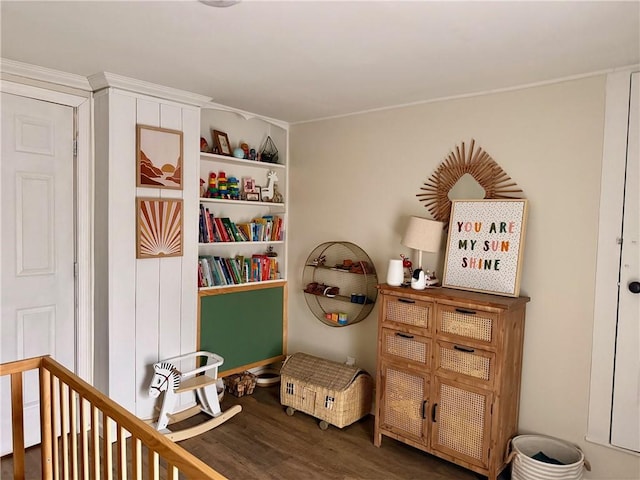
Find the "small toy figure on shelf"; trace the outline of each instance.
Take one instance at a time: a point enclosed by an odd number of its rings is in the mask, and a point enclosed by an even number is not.
[[[260,189],[261,195],[261,199],[264,203],[266,201],[273,202],[274,185],[278,180],[277,173],[274,171],[269,171],[267,174],[267,186]]]
[[[244,159],[249,159],[249,147],[247,143],[242,143],[240,146],[240,147],[244,152]]]
[[[236,200],[240,200],[240,194],[239,181],[236,177],[230,176],[227,181],[227,189],[230,199]]]
[[[401,256],[403,263],[403,269],[407,270],[404,275],[404,283],[409,283],[411,278],[413,274],[412,263],[410,259],[406,256],[402,254],[399,256]]]
[[[214,172],[210,172],[207,192],[205,194],[206,197],[211,198],[216,198],[218,195],[218,190],[216,186],[216,175]]]
[[[284,202],[283,195],[279,192],[277,183],[276,185],[275,183],[274,186],[272,201],[274,203],[282,203]]]
[[[313,259],[312,264],[314,266],[322,266],[325,264],[326,258],[324,255]]]
[[[201,137],[200,140],[200,151],[204,153],[209,153],[210,150],[209,147],[207,140],[203,137]]]
[[[277,252],[274,251],[273,246],[268,246],[267,250],[265,253],[267,257],[276,257],[278,256]]]
[[[204,198],[206,194],[207,190],[207,183],[204,179],[200,178],[200,191],[199,196],[202,198]]]
[[[225,199],[229,198],[227,183],[226,173],[223,171],[219,171],[218,174],[218,184],[217,182],[218,194],[219,198]]]

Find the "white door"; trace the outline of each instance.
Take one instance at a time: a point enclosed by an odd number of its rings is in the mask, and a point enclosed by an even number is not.
[[[623,239],[621,252],[615,363],[611,433],[611,444],[640,453],[640,137],[640,74],[636,73],[632,75],[630,103],[624,206],[622,235]]]
[[[74,108],[2,92],[1,101],[2,121],[1,154],[1,242],[0,256],[1,278],[0,361],[5,362],[47,354],[75,372],[75,286],[74,273],[75,251],[74,214]],[[25,411],[25,444],[29,446],[40,442],[38,378],[37,373],[31,371],[25,378],[23,395]],[[10,402],[9,380],[5,377],[0,385],[0,455],[11,451]]]

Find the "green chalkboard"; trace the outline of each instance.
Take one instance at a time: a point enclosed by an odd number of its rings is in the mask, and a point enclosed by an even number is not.
[[[219,372],[244,369],[242,367],[283,355],[284,286],[275,287],[200,296],[200,318],[199,349],[212,352],[222,356],[225,360]]]

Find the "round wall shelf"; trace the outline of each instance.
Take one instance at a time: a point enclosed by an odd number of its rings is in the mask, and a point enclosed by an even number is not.
[[[377,298],[378,291],[376,287],[378,282],[377,275],[373,263],[365,251],[353,243],[340,241],[319,244],[309,255],[305,263],[303,274],[303,283],[306,302],[313,314],[325,324],[337,327],[349,325],[362,321],[370,313]]]

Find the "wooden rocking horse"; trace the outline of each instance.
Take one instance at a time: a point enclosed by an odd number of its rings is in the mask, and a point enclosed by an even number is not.
[[[153,398],[159,397],[161,393],[165,391],[158,421],[152,424],[157,430],[171,440],[176,442],[184,440],[203,433],[220,425],[241,411],[241,405],[235,405],[223,412],[221,411],[216,387],[218,368],[225,360],[218,355],[204,351],[195,352],[170,358],[154,364],[154,375],[149,388],[149,395]],[[182,430],[172,431],[166,427],[170,424],[177,423],[193,416],[201,412],[205,413],[213,418],[200,424]],[[173,412],[179,394],[190,392],[195,392],[199,404],[178,412]],[[206,358],[205,364],[192,370],[183,373],[175,367],[175,363],[192,359],[198,360],[198,356]]]

